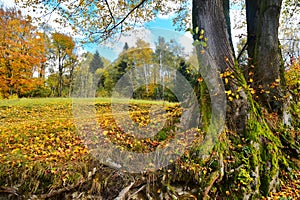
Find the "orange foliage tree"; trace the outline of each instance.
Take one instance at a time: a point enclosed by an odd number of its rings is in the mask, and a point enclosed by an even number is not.
[[[41,66],[46,60],[44,56],[44,51],[45,51],[43,39],[32,24],[30,16],[24,17],[21,12],[15,9],[5,9],[1,6],[0,11],[0,96],[7,98],[11,95],[24,96],[28,95],[33,90],[37,87],[43,84],[42,80],[34,77],[34,72],[40,73]]]

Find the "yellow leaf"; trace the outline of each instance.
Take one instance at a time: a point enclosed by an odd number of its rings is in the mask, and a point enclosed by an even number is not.
[[[228,95],[232,94],[232,92],[233,91],[229,90],[224,92]]]
[[[107,135],[108,133],[108,131],[103,131],[103,135]]]
[[[237,92],[240,92],[242,88],[243,87],[238,87]]]
[[[225,83],[228,84],[228,78],[225,78]]]

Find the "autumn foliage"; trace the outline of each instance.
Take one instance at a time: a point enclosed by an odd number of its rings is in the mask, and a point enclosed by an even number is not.
[[[21,12],[15,9],[8,9],[0,8],[0,96],[5,98],[11,95],[24,96],[30,92],[39,85],[43,83],[41,79],[34,77],[34,73],[42,74],[41,68],[41,64],[45,62],[44,51],[45,53],[43,37],[32,24],[30,15],[26,17],[21,14]]]
[[[286,72],[285,75],[286,80],[288,89],[295,99],[299,101],[300,97],[300,56],[299,59],[293,61]]]

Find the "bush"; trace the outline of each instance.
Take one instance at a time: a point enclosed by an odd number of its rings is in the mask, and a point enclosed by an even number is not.
[[[48,97],[50,96],[52,91],[50,90],[52,89],[46,86],[38,86],[38,87],[29,93],[28,93],[23,96],[28,97]]]

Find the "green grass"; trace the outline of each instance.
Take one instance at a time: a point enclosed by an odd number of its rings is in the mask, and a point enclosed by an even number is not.
[[[102,103],[111,103],[112,99],[110,98],[106,98],[102,97],[100,98],[49,98],[29,98],[9,99],[0,99],[0,106],[30,106],[39,105],[68,104],[72,104],[74,99],[74,102],[84,102],[93,104]],[[114,98],[112,103],[124,103],[143,104],[163,105],[170,106],[178,104],[179,103],[173,103],[165,101],[154,101],[150,100],[134,99],[118,99]]]
[[[20,99],[0,100],[0,187],[18,187],[18,191],[22,194],[36,194],[47,193],[52,190],[62,188],[66,185],[70,185],[87,178],[88,172],[94,168],[90,164],[94,162],[94,158],[90,154],[78,130],[74,119],[73,110],[73,99],[75,103],[90,103],[95,105],[96,115],[90,116],[85,120],[90,120],[94,117],[96,117],[101,127],[105,130],[107,139],[122,147],[129,148],[134,151],[150,151],[160,143],[166,142],[169,133],[166,133],[166,137],[160,137],[158,142],[157,138],[139,141],[118,128],[115,123],[111,111],[110,104],[111,98],[82,99],[62,98],[36,98],[32,99],[24,98]],[[130,114],[131,119],[137,124],[142,126],[150,120],[149,115],[149,109],[154,109],[171,108],[170,105],[177,105],[177,104],[160,101],[136,100],[130,100],[130,104],[134,104],[131,111],[122,114]],[[176,117],[180,116],[180,110],[175,106],[175,115],[171,112],[165,112],[163,117],[159,117],[157,122],[162,119]],[[116,103],[125,103],[129,100],[118,99]],[[163,105],[153,107],[148,105]],[[88,106],[81,109],[91,108]]]

